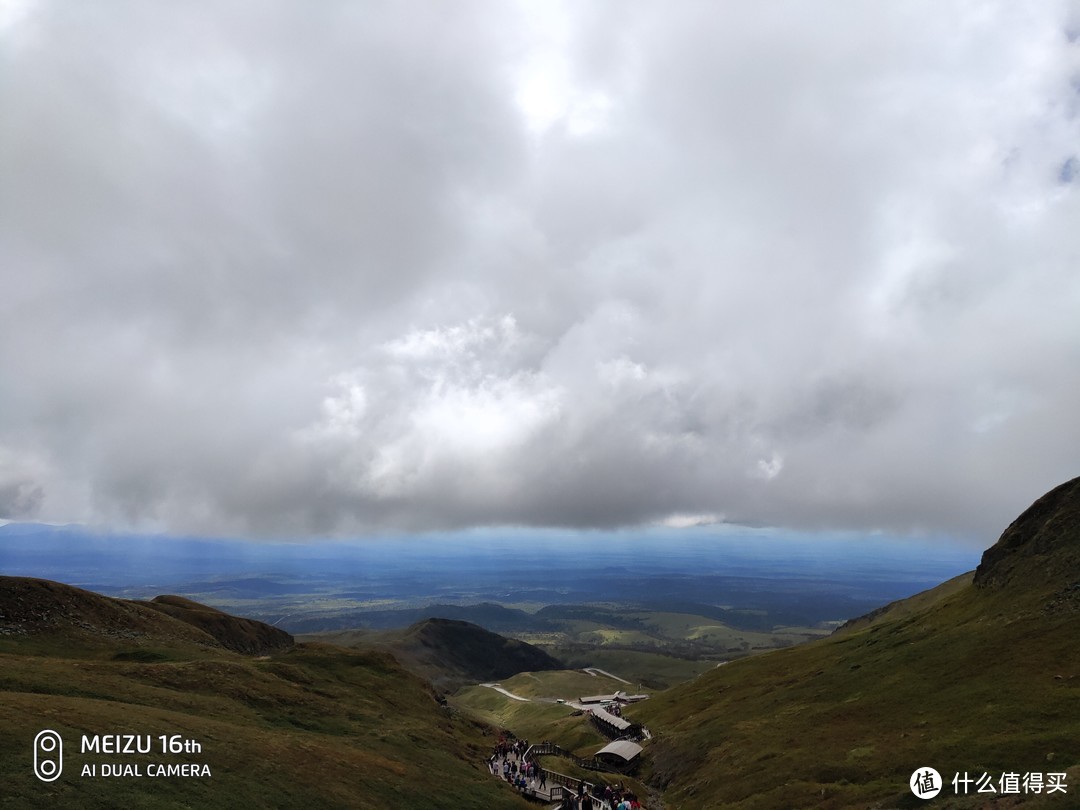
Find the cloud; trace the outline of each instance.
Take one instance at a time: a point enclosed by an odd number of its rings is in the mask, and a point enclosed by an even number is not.
[[[710,513],[706,514],[674,514],[667,517],[660,521],[660,525],[672,528],[680,529],[713,525],[723,521],[723,516]]]
[[[776,5],[717,9],[714,5],[500,3],[319,5],[233,0],[206,7],[35,2],[1,5],[0,203],[0,516],[264,536],[519,525],[607,528],[712,519],[784,527],[994,534],[1035,496],[1075,473],[1080,348],[1076,160],[1080,118],[1080,55],[1075,16],[1055,4]]]

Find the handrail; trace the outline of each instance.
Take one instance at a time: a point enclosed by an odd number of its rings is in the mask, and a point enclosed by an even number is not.
[[[595,757],[587,759],[580,757],[573,753],[568,751],[553,743],[546,742],[531,745],[524,755],[526,759],[534,758],[538,756],[553,755],[568,759],[578,766],[591,770],[607,770],[606,766]]]
[[[545,782],[552,783],[548,791],[549,797],[552,801],[561,799],[564,794],[576,795],[582,784],[593,799],[594,805],[603,810],[610,810],[610,805],[601,797],[599,788],[604,786],[546,768],[541,767]],[[592,770],[609,770],[595,758],[583,759],[552,742],[533,743],[520,757],[521,760],[534,760],[539,756],[558,756],[568,759],[577,765]]]

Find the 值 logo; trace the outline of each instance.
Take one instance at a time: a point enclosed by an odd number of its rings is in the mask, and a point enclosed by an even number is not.
[[[912,793],[919,798],[926,800],[937,796],[943,786],[941,776],[934,768],[922,767],[912,773],[909,782]]]

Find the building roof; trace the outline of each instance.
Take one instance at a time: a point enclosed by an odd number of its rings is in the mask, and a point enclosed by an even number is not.
[[[638,694],[632,695],[628,694],[624,691],[616,691],[615,693],[604,695],[584,696],[579,698],[579,702],[585,704],[620,701],[621,702],[635,702],[646,699],[650,696],[646,694]]]
[[[596,756],[607,754],[616,756],[621,758],[627,762],[631,761],[641,753],[643,747],[636,743],[625,740],[612,742],[597,752]]]
[[[601,709],[591,709],[592,714],[600,720],[605,723],[613,726],[619,730],[624,731],[631,728],[632,724],[626,720]]]

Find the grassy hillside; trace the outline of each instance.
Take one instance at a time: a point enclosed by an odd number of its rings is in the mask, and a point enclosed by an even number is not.
[[[483,728],[446,710],[425,682],[404,670],[390,654],[376,651],[348,651],[327,645],[303,644],[249,657],[226,648],[208,632],[147,605],[106,598],[55,583],[0,578],[0,713],[6,725],[0,740],[0,767],[4,799],[11,807],[264,807],[481,808],[526,806],[479,766],[491,743]],[[200,752],[176,754],[103,755],[79,752],[81,735],[116,734],[179,735],[198,744]],[[82,766],[104,762],[137,763],[144,772],[151,762],[209,764],[211,777],[83,777]],[[32,773],[32,740],[44,727],[58,731],[65,742],[64,774],[52,784],[39,781]],[[202,613],[202,605],[179,605],[182,611]],[[267,631],[239,622],[244,633]]]
[[[550,651],[568,666],[580,668],[593,666],[614,673],[631,682],[630,686],[623,685],[618,687],[630,691],[663,689],[691,679],[716,667],[718,662],[710,659],[692,660],[658,652],[650,652],[612,647],[597,648],[584,645],[575,645],[564,647],[550,647]]]
[[[453,705],[491,724],[512,730],[516,736],[534,741],[541,740],[552,740],[568,750],[578,751],[604,743],[605,739],[588,720],[568,706],[550,701],[516,701],[490,688],[476,686],[463,689],[450,700]]]
[[[649,779],[665,789],[666,798],[677,808],[742,807],[910,807],[922,804],[906,787],[913,769],[933,766],[950,782],[954,773],[1066,772],[1070,795],[1028,797],[1032,806],[1071,807],[1080,791],[1080,497],[1079,478],[1048,495],[1017,520],[986,555],[975,578],[960,578],[928,593],[890,607],[824,641],[733,662],[635,707],[635,718],[647,723],[657,737],[649,748]],[[985,806],[986,795],[957,799],[950,784],[935,806]]]
[[[765,612],[733,611],[705,605],[671,604],[672,610],[651,610],[613,604],[591,605],[550,605],[536,612],[536,619],[544,621],[544,629],[518,631],[518,636],[533,643],[554,649],[585,647],[599,650],[614,649],[679,656],[685,660],[711,659],[714,663],[759,651],[786,647],[826,635],[829,631],[821,627],[791,627],[775,625]],[[685,612],[677,607],[694,608],[701,612]]]
[[[511,698],[491,688],[476,686],[464,688],[451,698],[451,703],[473,716],[500,727],[511,729],[519,737],[535,742],[543,740],[556,742],[560,747],[581,757],[590,757],[611,741],[598,732],[586,715],[570,706],[556,702],[556,695],[570,701],[581,695],[612,691],[625,685],[603,676],[592,676],[579,671],[522,673],[500,684],[514,694],[529,699],[524,701]],[[651,790],[637,779],[616,774],[584,770],[566,758],[544,757],[543,766],[563,774],[601,784],[622,784],[641,796],[650,796]],[[658,803],[650,801],[647,806],[656,808]]]
[[[605,742],[605,738],[572,707],[557,700],[572,701],[586,695],[607,694],[626,687],[624,683],[602,676],[591,676],[582,671],[523,672],[500,682],[502,688],[526,700],[516,700],[485,686],[464,687],[451,698],[451,704],[491,724],[512,730],[517,736],[537,740],[545,739],[557,742],[566,749],[578,752],[581,748]]]
[[[214,608],[177,596],[166,595],[157,597],[145,604],[149,607],[200,629],[207,633],[225,648],[241,653],[258,654],[288,648],[294,643],[292,636],[285,632],[261,622],[232,616]]]
[[[382,649],[392,654],[407,668],[430,682],[438,688],[453,691],[466,684],[507,678],[524,671],[560,670],[563,664],[541,649],[521,641],[504,637],[464,621],[432,618],[417,623],[402,631],[388,631],[381,633],[347,631],[316,636],[322,640],[356,648]]]

